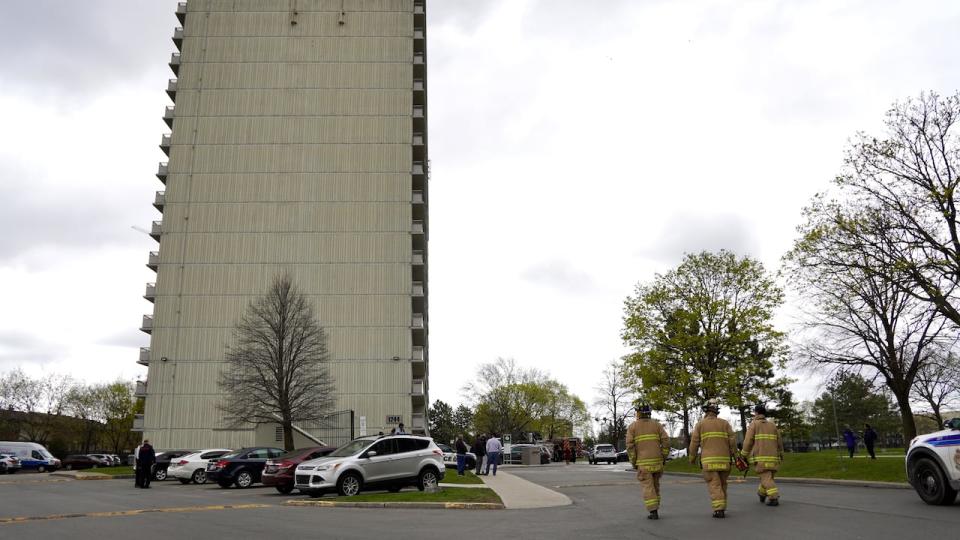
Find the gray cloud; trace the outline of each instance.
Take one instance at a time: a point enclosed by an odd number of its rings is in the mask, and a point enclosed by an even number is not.
[[[17,331],[0,330],[0,373],[20,366],[33,365],[41,366],[54,361],[59,357],[56,347],[44,342],[29,334]]]
[[[665,223],[663,229],[651,244],[641,248],[634,253],[638,256],[666,263],[677,263],[685,254],[706,251],[717,251],[724,249],[740,255],[756,254],[758,247],[757,241],[751,230],[751,225],[742,217],[728,214],[706,215],[674,214]]]
[[[174,46],[169,38],[178,22],[174,16],[176,0],[83,0],[32,0],[28,2],[5,2],[3,16],[0,20],[0,35],[4,35],[4,54],[0,56],[0,93],[19,93],[68,101],[81,99],[122,79],[135,79],[150,71],[155,70],[164,56]],[[144,58],[158,59],[153,63],[143,63]]]
[[[132,327],[128,329],[108,336],[98,342],[100,345],[135,348],[144,347],[149,345],[149,337],[137,329]]]
[[[521,276],[524,280],[541,285],[557,289],[567,293],[575,293],[579,294],[596,291],[597,285],[592,276],[576,268],[568,262],[560,260],[552,260],[539,263],[526,269]]]

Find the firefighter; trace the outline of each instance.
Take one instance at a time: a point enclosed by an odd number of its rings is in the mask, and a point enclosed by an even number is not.
[[[692,433],[688,454],[691,464],[695,462],[698,450],[701,450],[701,466],[711,499],[714,518],[724,518],[727,502],[727,482],[730,472],[731,463],[736,456],[737,448],[733,429],[728,421],[718,418],[719,406],[716,400],[710,399],[701,407],[706,416],[695,427]]]
[[[774,476],[783,458],[783,443],[776,425],[765,417],[766,411],[764,404],[757,404],[754,408],[755,415],[746,432],[741,455],[755,465],[755,469],[760,479],[760,484],[758,488],[758,496],[761,503],[765,502],[769,506],[779,506],[779,492],[774,480]]]
[[[658,421],[651,418],[651,407],[645,403],[641,403],[636,406],[637,418],[628,428],[626,438],[627,451],[631,463],[637,471],[637,477],[643,487],[645,507],[649,513],[647,519],[658,519],[658,511],[660,504],[660,480],[663,473],[664,464],[669,452],[669,438],[664,428]]]

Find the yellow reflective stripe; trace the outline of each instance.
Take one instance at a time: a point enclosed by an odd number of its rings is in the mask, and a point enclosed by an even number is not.
[[[646,435],[638,435],[634,437],[634,441],[636,442],[643,441],[658,440],[659,439],[659,435],[655,434],[650,434]]]
[[[701,460],[702,462],[709,463],[727,462],[731,459],[728,457],[702,457]]]
[[[769,495],[773,495],[778,494],[778,489],[776,488],[771,488],[767,490],[767,494]]]
[[[779,462],[779,458],[776,456],[753,456],[749,459],[752,463],[761,462]]]
[[[718,438],[728,438],[728,434],[724,432],[705,432],[701,434],[701,439]]]
[[[716,500],[712,501],[712,505],[714,508],[726,506],[726,500],[724,499],[718,499],[720,500]]]
[[[655,498],[653,499],[648,499],[644,501],[646,503],[645,504],[649,505],[658,503],[660,500],[659,498]]]
[[[775,440],[777,439],[777,435],[773,434],[757,434],[753,436],[757,440]]]

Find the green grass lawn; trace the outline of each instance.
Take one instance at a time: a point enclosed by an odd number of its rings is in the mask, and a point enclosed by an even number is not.
[[[80,472],[97,473],[111,475],[111,476],[122,475],[133,475],[134,471],[132,466],[118,466],[116,467],[100,467],[93,469],[84,469],[77,471]]]
[[[837,450],[803,453],[787,453],[777,475],[782,477],[813,478],[897,482],[906,482],[902,449],[894,449],[884,452],[878,451],[876,460],[865,458],[862,451],[853,459],[849,459],[846,453],[840,454]],[[686,459],[669,461],[666,468],[666,472],[700,472],[699,466],[690,464]],[[756,477],[751,466],[750,477]],[[743,475],[734,469],[733,475]]]
[[[486,488],[448,488],[444,487],[438,492],[433,493],[421,492],[415,489],[406,489],[397,493],[376,493],[362,494],[351,497],[334,497],[336,501],[351,502],[461,502],[484,503],[503,503],[493,490]]]
[[[458,476],[455,469],[448,468],[442,481],[440,482],[447,484],[483,484],[483,481],[472,472],[468,471],[465,471],[465,476]]]

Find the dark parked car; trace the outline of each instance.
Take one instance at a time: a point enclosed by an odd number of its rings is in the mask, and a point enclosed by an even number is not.
[[[510,447],[509,451],[505,451],[502,457],[502,462],[508,464],[520,464],[522,448],[527,447],[534,447],[538,449],[540,456],[540,463],[543,465],[551,463],[551,456],[548,450],[541,445],[536,445],[524,443],[520,444],[514,444]]]
[[[96,468],[105,466],[103,462],[99,459],[89,455],[68,455],[62,462],[62,467],[67,470],[88,469]]]
[[[172,450],[161,452],[156,455],[156,461],[153,467],[153,475],[155,480],[162,481],[167,478],[167,470],[172,460],[196,452],[196,450],[181,449],[179,450]]]
[[[334,451],[337,447],[325,446],[323,447],[314,447],[294,450],[275,459],[268,460],[262,473],[261,481],[266,486],[272,486],[282,494],[290,494],[294,488],[296,466],[305,461],[326,456]]]
[[[268,447],[251,447],[241,449],[233,453],[228,454],[217,460],[211,460],[207,467],[207,481],[216,482],[221,488],[227,488],[234,484],[240,488],[246,488],[255,483],[261,482],[261,476],[267,460],[280,457],[286,453],[283,449]]]

